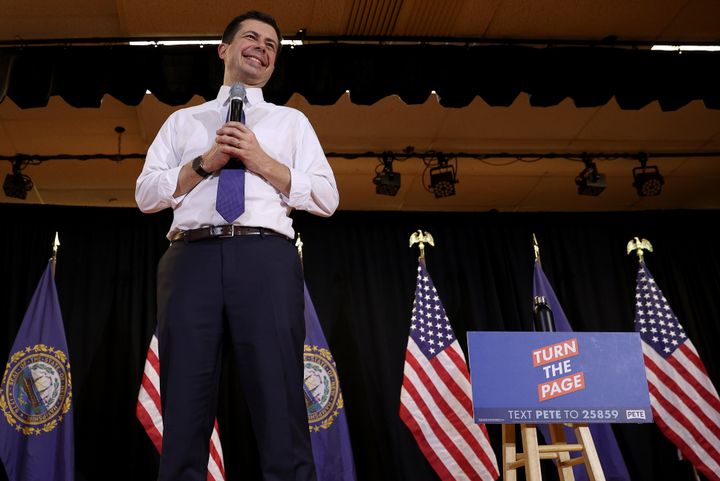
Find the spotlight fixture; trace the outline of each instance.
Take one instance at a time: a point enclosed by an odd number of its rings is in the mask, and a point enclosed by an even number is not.
[[[436,198],[445,197],[455,195],[455,184],[459,182],[456,178],[456,170],[454,166],[448,165],[448,160],[443,154],[439,153],[437,155],[437,161],[438,165],[430,169],[429,173],[430,177],[430,183],[429,190],[432,191]]]
[[[579,195],[598,196],[606,189],[606,182],[605,175],[598,173],[597,168],[595,164],[590,157],[584,155],[583,160],[585,167],[578,175],[575,179]]]
[[[376,186],[376,193],[382,195],[395,196],[400,188],[401,184],[401,174],[393,172],[392,164],[394,159],[387,151],[382,156],[382,163],[378,165],[378,167],[382,166],[382,170],[378,173],[377,169],[373,182]]]
[[[634,180],[633,185],[636,189],[639,196],[643,197],[656,196],[661,194],[664,183],[664,179],[657,166],[647,166],[647,155],[643,153],[639,155],[640,167],[633,168],[633,176]]]
[[[9,197],[21,199],[26,199],[28,191],[32,190],[33,184],[29,176],[22,174],[22,169],[24,168],[22,160],[13,160],[12,174],[7,174],[3,185],[3,189],[6,196]]]

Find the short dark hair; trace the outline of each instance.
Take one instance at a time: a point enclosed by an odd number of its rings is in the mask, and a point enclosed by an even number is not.
[[[278,53],[279,55],[280,45],[282,41],[282,34],[275,18],[268,14],[253,10],[237,16],[228,24],[224,31],[222,38],[222,42],[228,44],[232,42],[242,22],[249,19],[253,19],[270,25],[275,31],[277,35],[279,44],[278,47]]]

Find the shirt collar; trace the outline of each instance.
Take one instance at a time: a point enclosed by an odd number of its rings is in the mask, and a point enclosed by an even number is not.
[[[246,97],[244,105],[248,107],[252,107],[265,101],[264,100],[263,92],[261,88],[253,87],[246,87]],[[229,101],[230,85],[222,85],[219,90],[217,98],[219,105],[226,106]]]

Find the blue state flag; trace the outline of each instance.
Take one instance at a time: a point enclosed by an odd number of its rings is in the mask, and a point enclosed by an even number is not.
[[[610,424],[591,424],[589,427],[597,453],[607,481],[630,481],[630,476]],[[573,330],[548,280],[541,267],[539,260],[536,259],[534,269],[534,296],[544,296],[554,318],[556,331],[563,332],[572,332]],[[586,471],[581,465],[573,469],[576,481],[583,481],[588,479]],[[569,443],[575,443],[575,433],[570,429],[566,429],[566,436]],[[545,425],[539,427],[546,441],[551,438]]]
[[[316,467],[318,481],[355,481],[356,477],[349,433],[337,369],[323,332],[308,290],[305,285],[305,318],[306,334],[304,350],[304,389],[313,454]]]
[[[0,456],[10,481],[72,481],[74,477],[74,455],[71,378],[70,363],[59,303],[50,261],[33,296],[11,350],[0,387]]]

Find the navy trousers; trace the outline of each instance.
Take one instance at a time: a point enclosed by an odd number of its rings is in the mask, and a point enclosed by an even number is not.
[[[315,481],[315,474],[303,390],[303,347],[305,334],[304,321],[303,275],[298,254],[291,243],[279,237],[252,235],[187,243],[182,241],[174,242],[160,260],[158,271],[158,308],[161,391],[164,431],[159,481],[206,481],[210,437],[216,413],[223,336],[230,336],[242,387],[247,400],[265,481]]]

